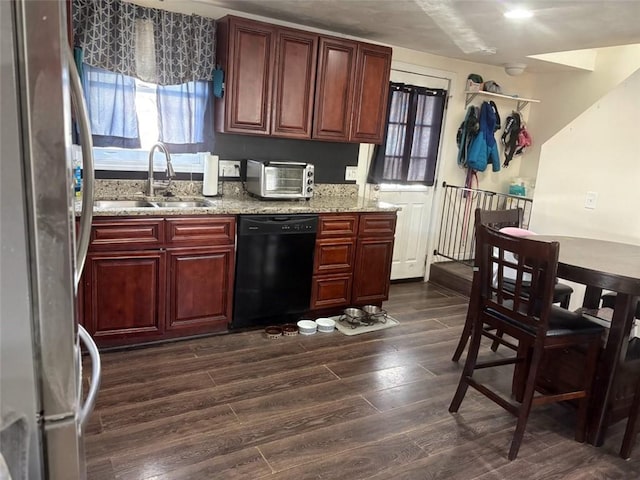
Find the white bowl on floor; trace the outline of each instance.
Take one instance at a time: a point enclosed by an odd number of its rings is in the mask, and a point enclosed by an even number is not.
[[[323,318],[325,317],[316,319],[317,328],[319,332],[328,333],[330,333],[334,331],[335,327],[335,321],[329,318]]]
[[[300,320],[297,324],[299,331],[300,335],[310,335],[315,334],[318,326],[315,321],[309,320]]]

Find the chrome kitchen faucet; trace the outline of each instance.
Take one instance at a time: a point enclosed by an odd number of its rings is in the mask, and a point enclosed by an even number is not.
[[[151,147],[148,158],[149,162],[147,189],[146,194],[149,196],[154,196],[154,189],[168,191],[172,183],[172,179],[176,176],[171,160],[170,154],[165,144],[161,142],[158,142]],[[154,181],[153,154],[156,149],[157,149],[164,153],[166,161],[166,175],[169,180]]]

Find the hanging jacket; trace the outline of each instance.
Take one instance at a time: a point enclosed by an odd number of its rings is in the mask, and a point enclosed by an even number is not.
[[[494,172],[500,171],[500,159],[494,134],[496,123],[496,118],[495,113],[489,102],[483,102],[480,111],[480,116],[479,120],[480,130],[478,134],[473,140],[469,148],[467,159],[468,168],[481,172],[486,170],[488,164],[491,163]]]
[[[504,131],[501,137],[501,142],[504,148],[505,160],[503,164],[504,167],[508,167],[516,152],[519,133],[521,129],[521,118],[518,112],[513,112],[507,118]]]
[[[467,154],[471,143],[479,131],[478,114],[478,108],[474,106],[469,106],[465,118],[459,128],[457,133],[456,140],[458,147],[458,153],[457,162],[459,166],[466,168],[467,166]]]

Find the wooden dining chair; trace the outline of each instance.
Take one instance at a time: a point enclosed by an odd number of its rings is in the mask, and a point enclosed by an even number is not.
[[[522,228],[523,212],[522,208],[506,210],[488,210],[476,209],[476,225],[482,224],[498,230],[510,227]],[[461,356],[471,335],[471,329],[476,311],[473,300],[477,293],[476,280],[477,274],[474,272],[470,297],[470,302],[464,327],[457,346],[451,361],[457,362]],[[554,286],[554,294],[553,303],[559,303],[562,308],[568,308],[573,289],[566,284],[556,283]],[[515,350],[517,347],[513,344],[503,339],[503,333],[498,331],[491,347],[492,351],[496,351],[500,344]],[[507,278],[507,287],[512,286]]]
[[[557,269],[559,242],[544,242],[506,235],[477,222],[476,241],[476,266],[478,270],[478,314],[474,320],[470,347],[457,389],[449,408],[449,412],[458,412],[469,385],[517,417],[517,423],[508,456],[509,460],[516,459],[532,406],[577,399],[579,406],[575,437],[577,441],[583,442],[586,435],[588,404],[604,328],[579,314],[554,306],[552,302]],[[581,345],[586,346],[583,385],[577,390],[553,394],[541,392],[536,396],[538,375],[544,352],[550,349],[563,349]],[[520,369],[524,382],[517,387],[516,397],[523,400],[515,403],[503,397],[487,384],[474,379],[474,370],[502,365],[514,364]],[[496,337],[484,329],[484,324],[500,330],[518,341],[518,352],[515,356],[481,363],[477,361],[482,337]],[[504,268],[515,269],[515,290],[508,289],[505,285]],[[531,279],[524,295],[524,276]],[[497,280],[493,276],[494,266],[498,268]],[[517,260],[513,261],[506,253],[511,252]]]

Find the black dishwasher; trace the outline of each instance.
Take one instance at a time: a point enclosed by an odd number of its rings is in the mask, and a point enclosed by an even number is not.
[[[238,227],[234,304],[232,328],[239,328],[294,321],[309,308],[310,302],[316,232],[318,215],[239,215]]]

